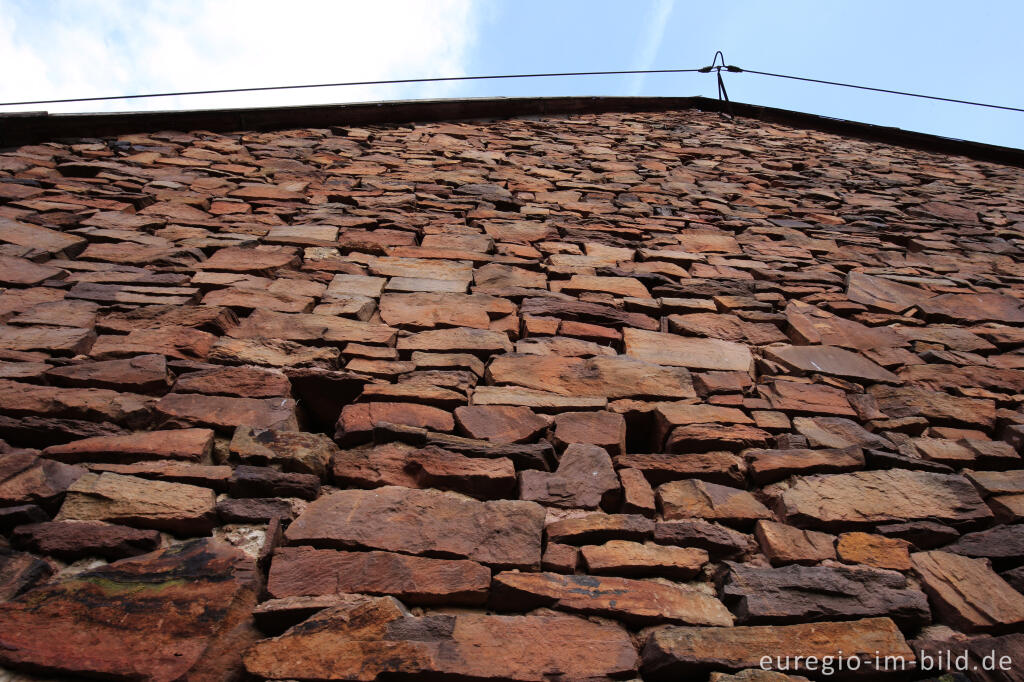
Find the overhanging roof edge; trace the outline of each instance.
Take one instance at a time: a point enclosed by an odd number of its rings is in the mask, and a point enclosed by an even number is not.
[[[22,112],[0,113],[0,148],[72,138],[101,137],[166,130],[207,130],[215,132],[357,125],[512,118],[517,116],[681,110],[694,109],[725,112],[725,104],[719,100],[702,97],[634,97],[569,96],[563,97],[445,99],[256,108],[100,113],[50,114],[46,112]],[[957,139],[776,108],[733,102],[730,111],[738,116],[941,153],[967,156],[974,159],[1024,167],[1024,150]]]

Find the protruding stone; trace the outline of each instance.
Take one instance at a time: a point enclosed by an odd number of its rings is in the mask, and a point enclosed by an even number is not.
[[[848,563],[858,563],[878,568],[902,571],[908,571],[911,567],[909,549],[912,545],[907,541],[896,538],[889,538],[879,535],[860,532],[843,533],[839,536],[836,549],[841,560]]]
[[[290,543],[342,549],[376,549],[428,556],[455,556],[467,558],[496,567],[529,569],[539,567],[544,514],[543,507],[530,502],[505,500],[482,502],[453,493],[428,490],[415,490],[389,486],[372,490],[348,490],[331,493],[316,500],[288,528],[286,536]]]
[[[470,679],[492,678],[499,669],[503,678],[516,682],[537,682],[557,676],[573,679],[627,678],[636,672],[637,656],[626,630],[612,625],[595,623],[568,615],[499,616],[476,613],[441,614],[413,617],[393,598],[381,597],[353,606],[341,606],[322,611],[280,637],[260,642],[244,654],[245,669],[251,674],[267,680],[314,679],[344,679],[373,680],[386,675],[421,675]]]
[[[222,679],[238,667],[241,650],[256,638],[248,623],[257,600],[259,579],[253,563],[238,550],[214,541],[200,540],[101,567],[37,588],[10,602],[0,604],[0,664],[48,671],[52,674],[127,679],[173,680],[180,679]],[[188,609],[176,607],[188,603]]]
[[[658,543],[705,549],[713,559],[733,557],[754,551],[756,547],[754,537],[737,531],[720,524],[698,519],[684,519],[673,521],[656,523],[652,539]]]
[[[690,374],[685,368],[665,367],[622,356],[583,358],[565,358],[554,356],[502,355],[494,358],[488,368],[488,375],[495,384],[511,384],[568,396],[623,398],[678,399],[696,397]]]
[[[98,474],[88,473],[77,480],[68,490],[67,496],[56,520],[107,521],[142,528],[162,530],[184,536],[206,534],[216,525],[215,496],[212,490],[184,484],[161,482],[110,473]]]
[[[284,471],[315,475],[321,479],[325,478],[333,455],[339,450],[332,440],[321,434],[308,433],[295,431],[279,431],[271,429],[257,429],[243,424],[236,429],[231,440],[229,448],[232,455],[242,462],[258,466],[277,465]]]
[[[268,592],[275,598],[346,593],[358,593],[393,596],[410,604],[441,604],[480,605],[486,600],[491,578],[490,569],[473,561],[425,558],[379,551],[355,552],[316,549],[305,547],[284,547],[275,552],[268,580]]]
[[[708,561],[708,553],[704,550],[696,548],[666,546],[652,543],[641,543],[618,540],[613,540],[601,545],[590,545],[580,548],[589,573],[593,575],[611,575],[631,577],[656,576],[679,579],[689,579],[694,577]]]
[[[86,472],[83,468],[64,464],[26,452],[15,452],[0,456],[0,506],[10,506],[26,504],[35,504],[48,506],[55,501]]]
[[[14,598],[51,577],[56,569],[52,562],[46,561],[25,552],[16,552],[9,549],[0,547],[0,603]]]
[[[614,456],[625,452],[626,424],[622,415],[603,411],[595,412],[564,412],[555,417],[554,441],[557,447],[563,448],[572,444],[588,444],[598,446]]]
[[[931,599],[941,621],[968,632],[1003,630],[1020,625],[1024,620],[1024,596],[1012,588],[990,568],[986,561],[940,551],[912,553],[911,560],[915,573],[920,577],[923,587]]]
[[[103,462],[126,463],[139,461],[169,459],[196,461],[204,460],[211,453],[215,434],[211,429],[192,428],[141,432],[119,436],[103,436],[78,440],[67,444],[51,446],[43,452],[47,457],[69,463],[86,462]]]
[[[660,508],[666,520],[693,518],[717,521],[730,525],[745,527],[751,526],[759,519],[772,519],[772,513],[747,491],[691,479],[670,482],[658,487],[656,491]]]
[[[916,656],[890,618],[869,618],[848,622],[814,623],[724,628],[670,627],[656,629],[650,634],[642,651],[642,672],[645,679],[663,681],[683,679],[713,670],[735,671],[747,668],[762,668],[762,659],[767,658],[769,667],[811,672],[806,661],[808,657],[816,657],[812,667],[818,672],[822,658],[835,662],[841,650],[848,669],[856,665],[845,660],[851,656],[858,659],[858,666],[868,670],[876,655],[883,659],[888,656],[905,661],[909,670]],[[795,663],[791,654],[787,665],[785,652],[802,651],[803,660]]]
[[[749,371],[754,363],[749,348],[743,344],[717,339],[701,339],[630,328],[625,328],[624,335],[626,354],[648,362],[660,365],[684,367],[691,369],[734,371]]]
[[[925,595],[919,591],[908,587],[906,577],[898,572],[861,567],[815,566],[791,565],[779,568],[762,568],[727,561],[728,574],[722,589],[723,600],[744,624],[788,623],[881,616],[887,616],[905,627],[919,626],[930,622],[930,613]]]
[[[501,405],[487,406],[472,405],[455,408],[454,414],[460,432],[472,438],[479,439],[501,444],[532,442],[549,424],[548,420],[537,415],[527,407],[518,407]]]
[[[836,558],[835,537],[825,533],[803,530],[778,522],[762,520],[758,522],[755,528],[755,534],[763,552],[774,566],[793,563],[812,564]]]
[[[693,588],[661,582],[581,575],[566,575],[550,573],[527,573],[505,572],[494,576],[491,592],[490,603],[494,608],[503,609],[528,610],[543,606],[578,613],[611,617],[635,625],[645,625],[669,622],[701,625],[732,626],[732,615],[717,599]]]
[[[742,453],[747,463],[752,480],[761,485],[778,481],[793,475],[802,475],[820,473],[840,473],[864,468],[864,454],[858,446],[841,449],[781,449],[777,450],[757,449],[748,449]]]
[[[992,519],[992,514],[967,480],[959,476],[898,469],[884,471],[869,471],[798,478],[782,491],[779,509],[789,523],[822,530],[851,530],[867,528],[877,524],[922,520],[941,521],[957,527],[974,526]]]
[[[629,514],[608,514],[594,513],[582,517],[568,518],[547,524],[545,528],[545,533],[549,542],[563,543],[576,545],[595,544],[613,540],[621,540],[642,541],[651,537],[655,525],[652,520],[639,515]]]
[[[572,444],[568,447],[560,459],[557,471],[553,473],[530,470],[520,472],[520,498],[553,506],[585,509],[610,508],[619,495],[619,482],[610,457],[602,448],[591,445]]]
[[[81,521],[57,521],[21,526],[14,531],[12,539],[15,545],[26,550],[51,556],[68,562],[87,557],[99,557],[112,561],[146,553],[157,549],[160,543],[160,533],[155,530],[143,530],[99,522]]]
[[[256,428],[284,430],[297,430],[298,426],[295,411],[295,401],[289,398],[278,398],[260,399],[173,393],[162,397],[155,407],[158,418],[165,425],[203,426],[230,433],[239,425],[250,425]]]

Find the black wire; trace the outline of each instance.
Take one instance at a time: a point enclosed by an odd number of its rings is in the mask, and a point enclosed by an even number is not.
[[[725,65],[723,55],[723,67],[712,66],[695,69],[628,70],[496,75],[420,78],[299,85],[275,86],[189,91],[111,96],[55,99],[0,103],[0,107],[12,106],[100,101],[231,93],[334,87],[398,84],[503,79],[613,75],[702,72],[708,73],[715,68],[720,73],[722,68],[734,73],[746,73],[899,95],[1024,113],[1024,108],[997,105],[858,85],[754,70]]]
[[[802,77],[745,69],[738,71],[740,72],[810,82],[885,93],[970,105],[1019,112],[1024,112],[1024,108],[1020,108],[976,102],[958,99],[926,95],[901,91],[870,87]]]
[[[297,89],[373,85],[397,84],[498,79],[555,77],[578,76],[674,73],[697,72],[701,69],[659,69],[655,70],[636,70],[548,73],[475,76],[444,77],[369,81],[319,84],[258,87],[146,94],[58,99],[0,103],[0,106],[9,106],[66,103],[179,96]]]

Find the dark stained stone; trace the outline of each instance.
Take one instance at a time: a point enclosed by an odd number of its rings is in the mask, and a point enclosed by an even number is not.
[[[256,638],[248,624],[257,599],[259,579],[253,563],[238,550],[210,540],[199,540],[91,570],[33,590],[12,601],[0,605],[0,662],[7,666],[43,671],[49,674],[100,676],[110,679],[222,679],[237,669],[242,649]],[[186,610],[175,606],[181,602],[189,605]]]
[[[490,679],[498,669],[504,679],[517,682],[538,682],[555,676],[570,679],[623,679],[635,674],[638,657],[626,630],[609,624],[597,624],[571,615],[546,615],[509,616],[475,613],[411,615],[392,597],[383,597],[324,610],[280,637],[258,643],[243,655],[247,672],[267,680],[314,679],[356,679],[371,680],[389,676],[417,675],[442,679]]]
[[[812,566],[791,565],[779,568],[762,568],[727,561],[727,573],[722,590],[723,600],[736,614],[740,622],[752,624],[773,623],[792,623],[829,620],[843,620],[877,616],[888,616],[903,627],[921,626],[931,620],[926,596],[921,592],[908,587],[906,577],[898,572],[862,567]]]
[[[12,542],[22,549],[55,557],[65,561],[73,561],[86,557],[99,557],[112,561],[150,552],[158,548],[160,541],[159,531],[143,530],[99,522],[88,522],[64,521],[33,524],[17,527],[12,536]]]

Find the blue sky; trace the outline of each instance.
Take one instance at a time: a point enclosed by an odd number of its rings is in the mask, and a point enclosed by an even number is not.
[[[1019,1],[875,0],[735,0],[725,3],[661,0],[610,2],[598,0],[469,0],[316,2],[307,0],[0,0],[0,63],[5,65],[0,101],[198,89],[452,75],[700,67],[720,48],[730,63],[753,69],[1023,107],[1021,29],[1024,24],[1024,3]],[[682,74],[475,82],[330,89],[62,105],[4,107],[0,110],[94,111],[259,106],[435,97],[598,95],[717,95],[713,75]],[[1024,149],[1024,114],[786,81],[749,74],[727,74],[728,93],[735,100],[1016,147]]]

